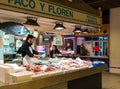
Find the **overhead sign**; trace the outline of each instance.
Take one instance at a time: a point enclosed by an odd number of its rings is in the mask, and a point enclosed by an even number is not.
[[[58,5],[48,2],[47,2],[43,0],[0,0],[0,8],[3,9],[10,10],[18,12],[30,14],[40,16],[56,19],[61,20],[73,22],[84,24],[92,25],[96,26],[100,26],[101,24],[101,18],[99,17],[84,13],[85,12],[76,11],[67,7],[65,7]]]

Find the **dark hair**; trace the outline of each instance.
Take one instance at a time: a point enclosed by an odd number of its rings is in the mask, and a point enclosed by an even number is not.
[[[31,39],[36,37],[32,36],[34,35],[29,34],[26,39],[27,41],[30,37]]]
[[[57,49],[57,46],[56,45],[52,45],[56,48],[54,49]]]

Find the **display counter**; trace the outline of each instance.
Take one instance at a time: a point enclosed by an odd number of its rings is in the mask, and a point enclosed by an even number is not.
[[[102,79],[101,81],[102,74],[101,74],[107,67],[106,65],[102,65],[102,66],[90,68],[79,69],[67,71],[67,69],[65,72],[53,73],[47,75],[43,77],[42,77],[38,75],[34,75],[32,78],[32,80],[23,82],[21,83],[14,84],[8,85],[0,84],[0,89],[102,89]]]
[[[106,71],[109,72],[110,65],[109,61],[110,63],[109,57],[107,56],[79,56],[81,59],[94,61],[101,61],[105,62],[105,63],[107,66],[108,67]]]
[[[106,56],[80,56],[78,57],[85,58],[99,58],[108,59],[110,57]]]

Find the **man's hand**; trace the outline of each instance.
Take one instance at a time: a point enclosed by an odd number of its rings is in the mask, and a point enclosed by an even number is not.
[[[40,54],[34,54],[33,57],[38,58],[40,58]]]

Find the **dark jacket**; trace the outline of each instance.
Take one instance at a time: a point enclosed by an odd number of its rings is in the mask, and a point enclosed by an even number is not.
[[[53,58],[53,54],[60,54],[60,52],[57,48],[56,50],[51,50],[50,53],[50,57]]]
[[[72,46],[67,46],[65,49],[65,50],[70,51],[74,50],[73,49]]]
[[[29,44],[26,40],[20,48],[19,48],[17,53],[18,53],[22,54],[23,58],[26,54],[27,55],[30,57],[33,57],[33,54],[39,54],[39,53],[32,48],[30,42]],[[33,53],[28,49],[30,48],[28,47],[31,47],[33,52]]]

